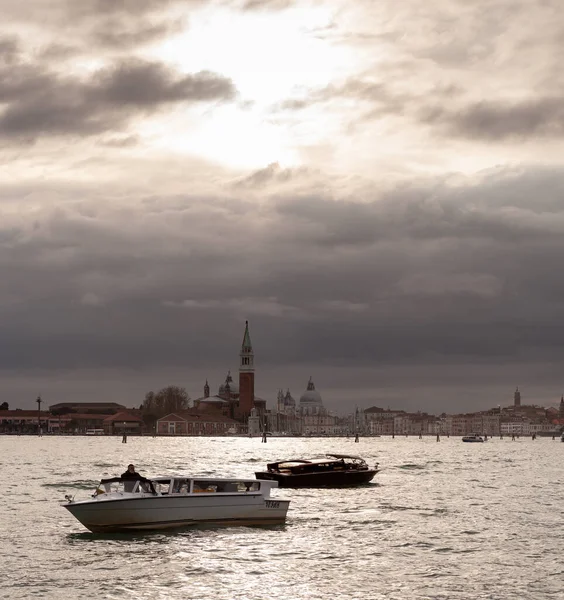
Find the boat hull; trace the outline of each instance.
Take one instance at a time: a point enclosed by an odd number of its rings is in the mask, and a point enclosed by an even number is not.
[[[288,474],[272,472],[255,472],[256,479],[277,481],[279,487],[292,488],[321,487],[347,487],[360,485],[369,483],[379,471],[374,469],[356,471],[352,470],[297,474]]]
[[[72,502],[62,505],[92,533],[160,530],[199,525],[228,526],[263,525],[275,525],[285,523],[289,501],[267,498],[260,494],[209,495],[205,494],[185,496],[147,496],[139,498],[103,499],[80,502]]]

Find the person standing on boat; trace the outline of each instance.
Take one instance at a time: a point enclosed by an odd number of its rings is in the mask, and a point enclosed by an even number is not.
[[[134,486],[130,483],[128,487],[128,482],[140,481],[142,483],[147,484],[150,490],[153,494],[157,494],[151,481],[143,476],[136,472],[133,464],[129,464],[127,469],[121,476],[121,480],[129,480],[125,484],[125,491],[132,491]],[[129,486],[132,489],[128,489]]]
[[[137,480],[144,477],[135,471],[135,468],[133,464],[129,464],[126,471],[122,473],[121,478],[124,479],[128,479]]]

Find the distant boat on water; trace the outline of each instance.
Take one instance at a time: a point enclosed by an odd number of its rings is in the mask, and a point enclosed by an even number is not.
[[[484,442],[484,440],[480,435],[476,434],[470,434],[472,435],[464,436],[462,439],[463,442],[475,443],[479,443]]]
[[[267,464],[267,471],[255,472],[256,479],[276,481],[279,487],[301,488],[306,487],[340,487],[360,485],[370,482],[379,471],[378,465],[371,469],[362,457],[340,454],[328,454],[323,458],[285,460]]]

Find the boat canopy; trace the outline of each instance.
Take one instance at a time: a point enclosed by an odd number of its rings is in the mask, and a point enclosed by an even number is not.
[[[276,470],[280,468],[288,469],[289,468],[310,465],[319,465],[342,464],[347,460],[352,461],[357,461],[363,465],[367,464],[363,458],[356,456],[340,454],[326,454],[325,457],[313,458],[308,460],[304,459],[298,459],[282,460],[267,464],[267,470]]]

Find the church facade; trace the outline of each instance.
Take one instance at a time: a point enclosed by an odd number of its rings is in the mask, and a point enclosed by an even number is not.
[[[262,419],[266,412],[266,400],[260,398],[255,395],[255,380],[254,353],[250,336],[248,321],[246,321],[245,329],[239,357],[239,374],[238,381],[234,381],[230,371],[228,371],[225,379],[219,386],[217,394],[210,396],[210,387],[207,379],[204,386],[204,395],[194,400],[194,408],[202,412],[212,412],[224,415],[246,425],[253,408]]]

